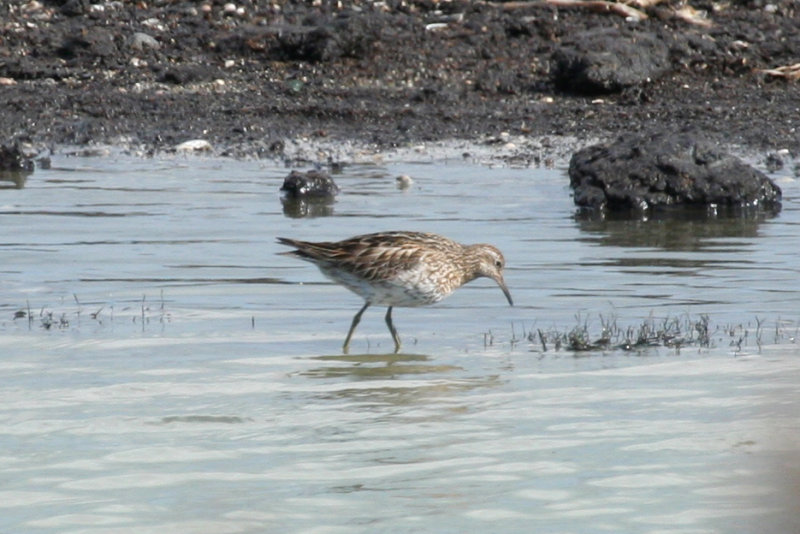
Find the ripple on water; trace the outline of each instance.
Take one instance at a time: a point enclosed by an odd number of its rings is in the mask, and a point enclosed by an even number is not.
[[[61,162],[35,175],[12,197],[1,200],[0,367],[0,531],[108,534],[286,532],[667,532],[673,533],[797,532],[799,354],[796,343],[799,262],[797,183],[785,184],[785,209],[779,218],[741,221],[585,221],[576,219],[562,173],[557,170],[484,168],[460,163],[353,165],[336,177],[343,194],[315,218],[286,217],[277,190],[288,170],[261,162],[225,162],[209,159],[162,161],[111,158]],[[507,282],[518,306],[508,308],[491,285],[474,282],[440,305],[395,313],[407,353],[394,354],[381,313],[365,314],[347,357],[338,351],[360,299],[327,282],[317,270],[277,255],[276,235],[328,240],[385,229],[429,230],[463,241],[491,241],[508,259]],[[709,314],[717,328],[710,347],[574,354],[526,340],[527,333],[554,328],[565,331],[586,320],[592,328],[611,317],[623,329],[653,316]],[[398,192],[394,176],[413,176],[413,187]],[[730,324],[743,339],[731,339]]]

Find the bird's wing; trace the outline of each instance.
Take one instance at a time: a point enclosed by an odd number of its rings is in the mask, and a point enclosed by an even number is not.
[[[418,232],[393,231],[367,234],[336,242],[310,242],[278,237],[278,242],[296,249],[284,253],[316,264],[323,269],[337,269],[349,272],[369,281],[391,281],[409,271],[428,271],[447,270],[452,264],[451,260],[461,252],[462,245],[438,235]]]

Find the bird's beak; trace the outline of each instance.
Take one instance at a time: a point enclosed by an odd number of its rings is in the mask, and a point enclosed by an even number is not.
[[[506,297],[508,301],[510,306],[513,306],[513,301],[510,293],[502,277],[499,277],[495,279],[495,280],[503,292]]]

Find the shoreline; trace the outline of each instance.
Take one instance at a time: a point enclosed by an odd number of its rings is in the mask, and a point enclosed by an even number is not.
[[[446,4],[345,2],[336,5],[281,2],[265,6],[246,0],[230,5],[210,0],[198,7],[193,3],[74,2],[13,0],[0,13],[0,141],[20,140],[39,147],[104,145],[127,146],[146,155],[163,152],[191,139],[208,140],[216,154],[244,158],[291,158],[286,146],[308,143],[300,151],[339,145],[354,152],[366,147],[383,152],[431,143],[516,144],[510,159],[562,158],[571,150],[624,133],[691,128],[717,141],[757,154],[781,151],[795,158],[800,152],[800,130],[796,124],[798,82],[766,75],[764,71],[789,62],[800,45],[800,29],[793,23],[794,5],[789,0],[773,2],[769,8],[736,4],[717,11],[699,1],[694,7],[708,10],[711,27],[698,26],[673,18],[632,21],[616,16],[535,4],[512,11],[500,5],[454,1]],[[560,89],[553,76],[553,55],[576,37],[599,29],[618,40],[647,35],[670,46],[669,66],[655,78],[604,94],[576,94]],[[570,140],[563,149],[558,140]]]

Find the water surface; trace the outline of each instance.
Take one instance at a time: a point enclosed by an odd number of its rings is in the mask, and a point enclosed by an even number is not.
[[[797,531],[800,354],[795,344],[800,298],[800,213],[797,182],[784,178],[784,210],[776,217],[697,221],[587,221],[575,217],[564,170],[492,168],[461,160],[353,164],[334,176],[344,192],[331,206],[282,205],[277,189],[290,169],[268,163],[196,158],[146,160],[117,156],[93,159],[55,157],[52,169],[35,172],[22,189],[0,189],[0,422],[0,532],[116,533],[363,532],[597,532],[700,533]],[[431,230],[465,242],[492,242],[506,254],[513,309],[492,281],[478,280],[432,308],[394,310],[404,350],[396,356],[380,309],[367,310],[351,344],[351,355],[341,355],[340,344],[361,301],[305,263],[282,256],[275,236],[325,240],[383,229]],[[575,354],[526,340],[528,331],[569,328],[586,320],[593,329],[612,316],[623,328],[653,317],[696,317],[707,313],[715,329],[711,347]],[[396,189],[394,178],[407,173],[416,180],[409,190]]]

